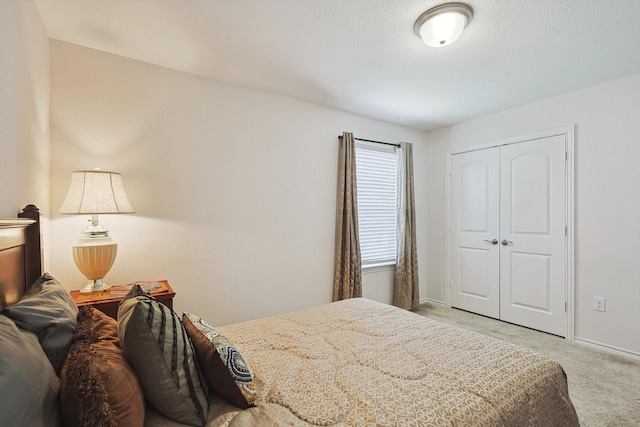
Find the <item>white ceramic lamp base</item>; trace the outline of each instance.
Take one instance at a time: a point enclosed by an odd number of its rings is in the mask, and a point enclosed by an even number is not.
[[[76,265],[89,281],[87,285],[79,291],[83,293],[99,292],[104,291],[108,288],[103,279],[109,271],[115,260],[117,253],[117,244],[112,239],[108,238],[90,239],[86,239],[91,241],[86,243],[84,242],[77,245],[73,246],[73,255]]]

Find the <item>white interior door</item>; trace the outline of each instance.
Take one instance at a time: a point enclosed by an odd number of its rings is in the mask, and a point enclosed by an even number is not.
[[[499,179],[500,157],[499,148],[488,149],[452,155],[451,175],[452,211],[450,236],[451,258],[451,296],[452,306],[494,318],[499,318],[499,292],[500,288],[499,271]]]
[[[565,135],[558,135],[507,145],[451,155],[450,271],[451,306],[562,336],[566,336],[566,190]]]
[[[566,218],[565,151],[564,134],[541,139],[503,146],[501,152],[500,271],[500,319],[562,336],[566,335],[566,316],[565,312],[566,290]]]

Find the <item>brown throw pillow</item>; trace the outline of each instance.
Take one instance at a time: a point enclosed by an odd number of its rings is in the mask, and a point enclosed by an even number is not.
[[[195,348],[199,363],[207,382],[211,389],[228,402],[242,409],[252,407],[256,396],[252,373],[244,358],[232,342],[222,335],[204,320],[191,313],[183,313],[182,321]]]
[[[80,308],[78,316],[78,325],[62,370],[61,377],[60,409],[65,426],[78,427],[82,426],[105,427],[130,426],[144,426],[145,407],[144,398],[140,382],[121,349],[117,333],[117,322],[93,307],[85,306]]]

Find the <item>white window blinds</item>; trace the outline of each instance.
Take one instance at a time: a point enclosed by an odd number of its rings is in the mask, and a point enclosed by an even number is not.
[[[362,266],[395,263],[397,247],[397,233],[396,229],[397,217],[397,156],[395,147],[376,144],[356,143],[356,157],[357,191],[359,232]]]

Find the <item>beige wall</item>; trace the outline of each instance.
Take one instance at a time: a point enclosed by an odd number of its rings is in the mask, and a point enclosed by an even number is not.
[[[51,50],[52,228],[52,261],[56,275],[70,288],[79,288],[84,280],[73,264],[70,249],[88,218],[55,214],[64,199],[72,170],[97,167],[120,171],[136,215],[103,215],[101,221],[119,243],[118,258],[107,280],[112,283],[149,279],[169,279],[177,292],[176,309],[197,312],[217,325],[330,302],[333,273],[338,137],[344,131],[352,131],[358,136],[383,140],[414,142],[417,160],[426,153],[421,148],[427,133],[267,93],[221,83],[54,40]],[[426,193],[419,187],[418,209],[425,209]],[[378,290],[378,279],[372,296],[389,294]]]
[[[462,147],[471,147],[575,124],[575,336],[577,340],[605,347],[640,357],[640,189],[640,74],[435,131],[429,133],[426,191],[429,196],[427,298],[437,301],[446,301],[445,277],[446,211],[445,201],[446,151]],[[608,309],[603,313],[592,310],[593,296],[606,297]]]
[[[0,216],[15,217],[19,209],[30,203],[36,203],[46,215],[49,208],[49,71],[49,41],[35,4],[31,2],[15,1],[0,1]]]
[[[0,217],[14,217],[26,204],[33,203],[39,207],[43,215],[42,220],[45,253],[44,262],[45,268],[49,267],[48,234],[50,146],[49,137],[49,40],[35,5],[32,1],[2,0],[0,4]]]

